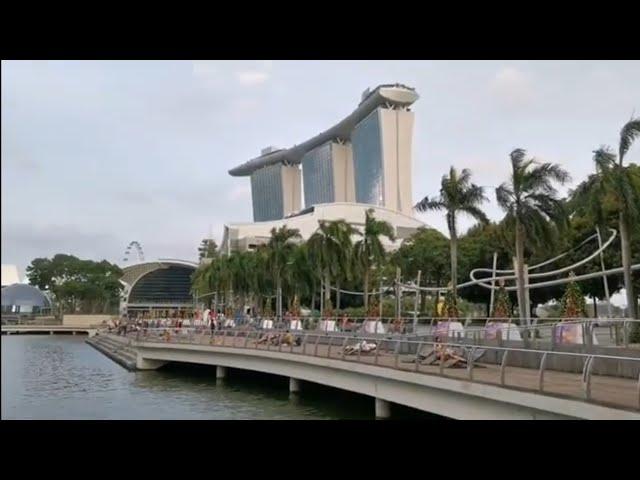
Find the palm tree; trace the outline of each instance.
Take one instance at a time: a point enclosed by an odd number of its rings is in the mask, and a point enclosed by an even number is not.
[[[352,273],[353,253],[352,235],[361,235],[359,231],[343,219],[332,221],[319,221],[319,226],[317,230],[310,238],[308,242],[310,248],[314,253],[314,257],[318,261],[321,274],[324,278],[325,290],[325,300],[330,300],[330,284],[333,279],[337,289],[336,298],[337,309],[340,309],[340,285],[342,279],[349,279]]]
[[[364,292],[364,304],[365,312],[368,308],[369,285],[370,271],[373,264],[380,268],[385,256],[385,251],[380,239],[381,235],[392,241],[395,241],[394,231],[392,226],[387,222],[374,219],[374,209],[368,209],[366,213],[364,230],[362,233],[362,238],[356,242],[354,252],[355,256],[355,260],[363,275]]]
[[[336,308],[338,312],[340,308],[340,287],[342,279],[349,280],[352,274],[353,252],[353,247],[352,237],[356,235],[359,236],[361,233],[350,224],[344,220],[329,221],[327,232],[330,241],[328,247],[329,256],[333,268],[330,271],[333,277],[336,288]]]
[[[546,163],[540,163],[533,159],[526,159],[526,151],[518,148],[511,152],[510,157],[512,168],[512,172],[510,180],[501,184],[496,190],[496,198],[499,205],[506,213],[505,223],[514,225],[515,235],[516,265],[516,279],[518,294],[518,299],[521,322],[529,323],[528,309],[525,303],[524,272],[524,247],[528,235],[532,241],[550,239],[552,235],[552,229],[549,220],[559,221],[564,218],[561,200],[557,199],[557,191],[551,183],[555,181],[563,184],[570,180],[570,174],[556,164]]]
[[[640,182],[637,171],[624,165],[623,160],[636,138],[640,136],[640,118],[633,118],[621,128],[617,159],[611,148],[604,146],[595,151],[593,158],[596,165],[596,174],[589,177],[574,193],[575,203],[585,205],[596,222],[602,226],[606,224],[607,213],[614,214],[618,217],[618,221],[621,244],[621,254],[629,317],[638,318],[637,304],[631,272],[631,231],[640,226]]]
[[[485,225],[489,221],[483,211],[479,209],[479,205],[489,199],[484,195],[484,189],[476,184],[471,183],[471,170],[463,169],[460,175],[452,165],[448,176],[442,177],[439,197],[434,198],[424,197],[414,208],[421,212],[445,210],[448,229],[450,236],[451,278],[453,299],[457,299],[457,220],[458,214],[467,214]]]
[[[276,293],[279,303],[277,315],[281,317],[281,303],[282,281],[284,270],[287,263],[290,259],[290,256],[294,246],[294,241],[301,238],[301,236],[298,229],[290,229],[285,225],[276,230],[275,226],[271,231],[271,237],[268,243],[268,266],[274,276],[276,287]]]

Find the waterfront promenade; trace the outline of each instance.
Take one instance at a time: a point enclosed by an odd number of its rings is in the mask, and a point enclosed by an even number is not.
[[[218,376],[222,378],[229,374],[228,369],[245,369],[289,377],[292,393],[304,389],[303,382],[307,381],[368,395],[375,399],[376,416],[383,418],[389,416],[389,403],[396,403],[436,414],[459,419],[640,419],[640,358],[620,355],[602,355],[488,346],[456,345],[469,353],[468,364],[463,368],[448,368],[443,365],[424,365],[416,361],[416,353],[433,348],[433,342],[399,337],[374,338],[353,335],[345,336],[314,332],[300,334],[301,345],[269,345],[255,343],[261,332],[234,330],[224,331],[215,336],[189,329],[167,336],[166,329],[134,333],[128,337],[100,335],[89,342],[108,338],[132,352],[137,369],[154,369],[170,362],[216,365]],[[345,347],[363,340],[375,342],[379,347],[373,352],[347,355]],[[555,369],[559,356],[583,367],[577,372]],[[518,365],[523,356],[539,357],[539,368],[525,368]],[[487,351],[477,362],[473,359],[479,348]],[[594,373],[608,369],[618,371],[620,375]]]

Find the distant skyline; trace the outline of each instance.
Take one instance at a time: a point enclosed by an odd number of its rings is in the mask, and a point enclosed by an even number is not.
[[[135,239],[142,244],[147,259],[169,257],[196,260],[199,242],[210,235],[220,244],[224,223],[252,221],[249,179],[229,177],[226,170],[260,154],[265,146],[288,147],[303,141],[341,120],[357,106],[363,91],[383,83],[402,83],[416,88],[421,98],[415,103],[413,201],[437,193],[441,177],[452,166],[471,169],[476,184],[497,187],[509,174],[508,153],[519,146],[541,160],[561,163],[573,176],[572,187],[593,171],[592,151],[604,143],[616,147],[619,130],[635,111],[640,114],[640,61],[160,61],[2,61],[2,263],[18,265],[22,277],[31,259],[61,253],[121,263],[127,243]],[[433,213],[415,215],[430,226],[447,233],[443,214]],[[493,221],[503,218],[491,189],[485,211]],[[634,145],[626,161],[640,163],[640,147]],[[465,218],[461,223],[462,231],[473,224]]]

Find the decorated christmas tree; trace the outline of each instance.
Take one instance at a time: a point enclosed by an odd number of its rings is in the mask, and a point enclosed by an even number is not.
[[[291,308],[291,312],[294,317],[299,317],[300,315],[300,304],[299,299],[297,295],[295,295],[292,302]]]
[[[448,290],[445,296],[444,302],[443,315],[449,318],[457,318],[459,315],[457,304],[457,298],[453,294],[452,290]]]
[[[494,318],[503,319],[510,318],[512,309],[511,303],[507,292],[504,286],[504,281],[500,281],[500,287],[498,290],[491,315]]]
[[[579,318],[587,316],[585,299],[578,285],[573,279],[575,276],[573,272],[568,275],[571,279],[561,300],[561,316],[566,319],[571,318]]]
[[[379,309],[379,305],[377,300],[376,297],[370,297],[369,300],[368,317],[373,318],[378,318],[380,313]]]
[[[264,301],[263,312],[263,316],[266,317],[271,317],[273,314],[271,307],[271,299],[269,298],[265,298]]]
[[[330,298],[326,300],[324,307],[324,317],[327,318],[331,318],[335,316],[334,311],[332,303]]]

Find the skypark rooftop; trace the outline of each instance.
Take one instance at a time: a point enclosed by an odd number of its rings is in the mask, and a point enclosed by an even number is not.
[[[300,144],[287,149],[282,149],[268,152],[228,171],[231,176],[250,176],[254,171],[267,166],[282,163],[290,165],[299,164],[307,152],[333,139],[349,140],[355,126],[377,108],[384,105],[396,107],[407,107],[415,102],[419,97],[414,88],[399,84],[381,85],[372,90],[366,90],[358,107],[347,117],[327,130]]]

